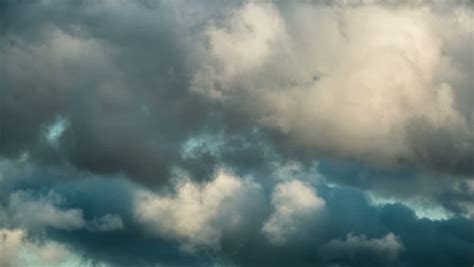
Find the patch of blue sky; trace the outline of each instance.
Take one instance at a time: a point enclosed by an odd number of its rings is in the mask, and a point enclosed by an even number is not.
[[[57,146],[61,138],[66,130],[69,126],[69,122],[65,117],[61,116],[57,116],[53,122],[46,126],[46,130],[44,134],[45,139],[48,143],[49,144],[53,146]]]
[[[213,154],[217,154],[220,147],[224,144],[224,140],[222,136],[217,135],[201,134],[203,135],[198,135],[190,137],[184,144],[182,148],[182,152],[184,156],[192,156],[198,150],[204,148],[209,152]]]

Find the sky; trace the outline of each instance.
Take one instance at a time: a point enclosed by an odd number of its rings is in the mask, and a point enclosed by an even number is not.
[[[376,0],[293,1],[211,0],[188,1],[182,0],[6,0],[0,1],[0,267],[53,267],[210,266],[214,267],[287,266],[357,267],[466,267],[474,265],[474,6],[472,1]]]

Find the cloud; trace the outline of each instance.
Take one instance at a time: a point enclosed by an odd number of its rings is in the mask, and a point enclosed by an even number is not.
[[[23,266],[27,267],[42,266],[53,266],[57,267],[62,266],[91,266],[88,261],[84,260],[66,247],[56,242],[39,242],[27,239],[27,233],[22,229],[14,229],[0,228],[0,265],[3,267],[10,267]]]
[[[194,90],[205,94],[213,98],[223,98],[225,91],[231,89],[227,85],[228,82],[238,79],[241,75],[246,73],[250,74],[262,67],[265,60],[272,52],[272,46],[277,45],[284,32],[284,25],[277,10],[270,4],[260,4],[248,3],[239,10],[235,11],[233,15],[228,22],[227,28],[222,28],[215,26],[210,26],[205,33],[209,40],[210,53],[209,57],[212,63],[216,64],[214,69],[212,65],[205,71],[197,73],[194,81],[195,85]],[[213,86],[212,81],[221,86]]]
[[[1,266],[7,266],[5,267],[13,266],[13,259],[17,258],[18,248],[21,243],[22,233],[20,230],[8,230],[2,229],[0,232],[0,245],[1,243],[0,260]]]
[[[349,258],[354,261],[359,257],[366,257],[370,255],[383,261],[388,260],[395,260],[404,249],[403,244],[399,237],[394,235],[393,233],[389,233],[383,237],[378,239],[377,238],[369,239],[364,235],[357,235],[349,232],[345,240],[332,240],[322,248],[322,253],[323,257],[328,258],[336,257]]]
[[[472,261],[472,222],[469,218],[455,216],[440,220],[420,219],[410,207],[396,202],[384,204],[373,205],[365,191],[348,187],[326,184],[325,179],[314,180],[296,165],[289,163],[273,170],[278,177],[274,184],[257,176],[240,177],[228,171],[216,174],[210,181],[194,181],[178,172],[171,188],[161,188],[156,191],[117,177],[87,177],[51,183],[41,182],[42,177],[34,175],[14,186],[21,188],[26,186],[34,200],[45,198],[43,189],[45,185],[64,200],[55,207],[60,210],[75,208],[82,209],[86,227],[74,231],[49,227],[44,231],[28,231],[30,239],[58,243],[80,254],[82,258],[96,262],[103,262],[113,266],[152,266],[159,264],[170,266],[208,266],[214,264],[246,266],[299,266],[303,265],[396,266],[400,265],[413,266],[462,266]],[[393,260],[380,256],[382,251],[372,248],[377,244],[384,248],[390,247],[390,232],[404,247]],[[115,218],[114,214],[121,217],[124,227],[118,231],[101,231],[90,229],[95,225],[109,225],[106,218]],[[273,218],[285,242],[273,243],[270,235],[261,230]],[[327,251],[322,249],[333,243],[341,245],[344,249]],[[286,216],[277,215],[277,210],[287,210]],[[353,248],[345,243],[358,244],[361,249]],[[6,212],[6,219],[14,218]],[[462,195],[462,184],[457,192]],[[426,259],[425,254],[436,255]],[[184,225],[194,225],[188,228]]]
[[[121,217],[117,215],[109,214],[107,214],[97,219],[95,219],[87,225],[87,228],[91,231],[99,231],[103,232],[110,231],[119,230],[124,228],[124,225]]]
[[[195,72],[193,87],[195,91],[240,112],[260,125],[277,131],[285,136],[291,145],[313,150],[317,154],[326,154],[342,159],[352,159],[385,165],[411,164],[423,168],[430,168],[457,173],[457,167],[463,160],[473,154],[471,147],[472,132],[467,115],[458,108],[457,98],[459,94],[466,94],[466,88],[454,88],[456,82],[450,77],[449,72],[465,73],[466,68],[460,69],[451,63],[459,56],[444,49],[452,45],[452,41],[444,32],[448,27],[460,35],[470,34],[461,21],[448,15],[466,12],[454,7],[448,8],[442,13],[435,8],[423,7],[407,8],[403,6],[395,8],[377,5],[362,5],[358,7],[339,7],[304,3],[279,9],[276,4],[246,3],[228,19],[210,26],[204,34],[210,45],[203,49],[207,52],[203,58],[203,67]],[[429,147],[438,144],[448,146],[453,159],[439,155]],[[420,131],[433,132],[433,139],[426,139],[426,146],[415,141]],[[443,167],[433,163],[437,160],[453,162],[451,166]],[[465,149],[459,150],[452,148],[458,142],[464,142]],[[469,46],[469,40],[458,40],[461,47]],[[245,53],[248,57],[234,55],[244,54],[242,47],[246,47]],[[445,135],[446,130],[450,132],[453,139]],[[246,42],[251,35],[252,45]]]
[[[312,188],[300,181],[296,180],[289,181],[277,184],[275,189],[272,194],[271,201],[274,211],[262,227],[262,232],[266,235],[270,242],[277,245],[283,243],[294,234],[301,231],[300,227],[304,225],[314,216],[316,216],[319,210],[324,207],[325,201],[317,195]]]
[[[200,99],[189,95],[187,89],[187,76],[188,52],[178,26],[176,18],[179,14],[169,14],[173,4],[162,3],[166,8],[149,7],[143,3],[90,2],[73,5],[41,1],[34,3],[18,3],[9,1],[5,6],[2,22],[8,20],[8,26],[2,38],[2,52],[5,56],[2,66],[2,74],[8,82],[2,92],[2,107],[0,115],[2,120],[2,133],[0,153],[13,159],[24,153],[28,153],[32,161],[58,165],[66,165],[101,174],[124,172],[131,178],[146,184],[164,184],[168,179],[170,169],[179,163],[181,145],[188,137],[206,124],[207,108]],[[30,13],[29,19],[18,21],[13,18],[20,13]],[[97,19],[105,28],[99,29],[91,22]],[[107,30],[119,24],[121,33]],[[35,29],[31,31],[24,28],[23,25],[34,25]],[[140,18],[134,25],[130,24],[130,18]],[[136,37],[125,36],[122,29]],[[182,55],[182,59],[175,58],[177,54]],[[144,29],[147,33],[139,31],[135,29]],[[154,54],[153,58],[147,55]]]
[[[82,229],[87,229],[90,231],[111,231],[123,229],[124,225],[121,217],[114,214],[106,214],[98,218],[88,221],[84,217],[83,210],[76,208],[64,208],[65,199],[54,191],[50,191],[47,195],[41,196],[34,196],[31,192],[25,191],[16,191],[10,195],[8,205],[5,212],[8,216],[7,220],[11,221],[14,225],[18,225],[34,231],[41,230],[48,227],[60,230],[65,230],[70,231]]]
[[[19,191],[12,194],[10,197],[8,208],[12,214],[11,218],[19,224],[24,225],[25,227],[34,229],[46,227],[51,227],[66,230],[75,230],[85,227],[86,223],[84,219],[82,210],[71,208],[73,209],[62,208],[59,206],[63,201],[60,196],[52,192],[45,196],[36,198],[28,192],[23,191]]]
[[[250,198],[258,194],[259,186],[251,181],[238,178],[221,169],[212,181],[201,185],[186,179],[179,182],[175,189],[176,193],[170,196],[162,196],[149,192],[143,192],[138,198],[136,206],[136,219],[145,225],[155,235],[182,241],[185,249],[192,250],[196,247],[207,247],[219,250],[222,229],[227,223],[227,227],[239,227],[246,214],[239,213],[252,208]],[[221,217],[227,208],[232,211],[226,219]]]
[[[436,3],[396,5],[392,3],[356,4],[298,3],[292,4],[251,2],[186,4],[168,1],[125,3],[87,1],[76,5],[48,2],[20,3],[6,2],[2,19],[9,22],[3,40],[2,52],[6,55],[3,74],[8,82],[3,93],[1,154],[14,159],[27,152],[32,161],[71,166],[98,174],[125,173],[132,179],[148,185],[162,185],[169,181],[172,169],[178,166],[201,174],[194,177],[208,179],[219,159],[205,154],[195,158],[185,158],[181,152],[187,141],[201,135],[222,135],[225,141],[237,137],[244,139],[249,131],[261,131],[259,142],[292,159],[336,158],[438,170],[445,172],[468,175],[471,171],[468,159],[472,157],[471,100],[469,73],[472,63],[468,60],[471,44],[468,20],[470,5]],[[229,151],[241,149],[237,144],[226,142]],[[31,14],[19,21],[17,14]]]
[[[34,256],[31,265],[45,257],[58,258],[65,249],[75,255],[72,265],[108,263],[112,266],[367,266],[462,266],[474,263],[472,229],[474,194],[472,183],[474,152],[473,118],[472,4],[467,1],[308,1],[304,2],[258,1],[113,1],[0,1],[0,87],[0,228],[8,233],[11,246]],[[450,216],[432,216],[425,205]],[[374,194],[381,199],[377,205],[369,201]]]

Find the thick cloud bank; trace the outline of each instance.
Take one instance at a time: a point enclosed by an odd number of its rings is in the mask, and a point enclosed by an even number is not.
[[[469,66],[458,66],[461,57],[472,57],[472,41],[467,38],[473,34],[469,11],[456,6],[440,11],[431,6],[390,8],[375,5],[364,5],[353,8],[300,4],[280,9],[269,3],[249,3],[234,12],[228,20],[208,27],[204,34],[209,43],[203,59],[205,63],[194,77],[193,89],[216,101],[231,105],[262,125],[276,129],[296,144],[321,153],[327,153],[335,156],[388,164],[403,163],[450,172],[472,172],[464,161],[472,158],[472,110],[462,110],[456,100],[470,95],[472,83]],[[448,150],[445,157],[432,148],[440,146]],[[467,86],[454,87],[460,82]],[[450,51],[453,46],[457,47],[457,51]]]
[[[408,266],[472,266],[474,262],[474,79],[473,5],[471,1],[261,1],[82,0],[78,1],[0,0],[0,266],[98,266],[109,267],[150,266]]]

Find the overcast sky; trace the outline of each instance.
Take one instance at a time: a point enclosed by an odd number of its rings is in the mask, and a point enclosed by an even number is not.
[[[424,267],[466,267],[474,265],[474,8],[472,1],[375,0],[285,1],[84,0],[76,1],[44,0],[0,0],[0,267],[42,267],[219,266]]]

